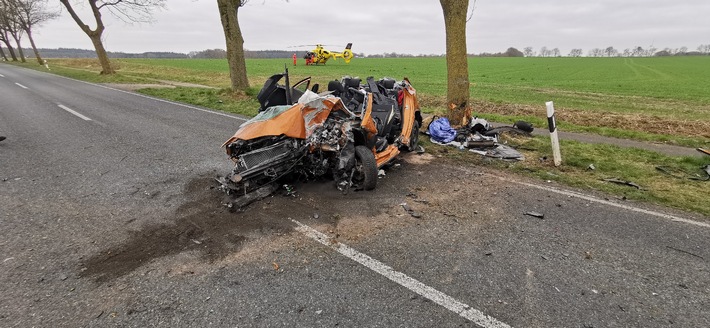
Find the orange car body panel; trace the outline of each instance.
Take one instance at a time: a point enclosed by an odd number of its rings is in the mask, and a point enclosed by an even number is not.
[[[324,123],[332,111],[343,110],[347,111],[339,98],[333,97],[318,98],[317,103],[312,103],[316,107],[298,103],[281,113],[271,118],[241,126],[233,136],[222,145],[224,147],[237,140],[250,140],[267,136],[277,136],[284,135],[291,138],[306,139],[316,128]],[[406,146],[409,142],[415,120],[415,112],[420,109],[415,90],[407,81],[407,85],[403,90],[402,131],[398,142]],[[367,102],[361,118],[361,127],[370,135],[377,134],[377,128],[371,115],[373,102],[371,94],[367,98]],[[372,149],[376,159],[377,167],[380,168],[394,159],[400,152],[398,146],[391,144],[379,153]],[[231,156],[231,149],[227,146],[227,154]]]
[[[407,87],[403,90],[404,94],[403,101],[403,114],[402,112],[403,121],[402,122],[401,143],[406,145],[410,143],[410,138],[415,120],[415,112],[419,110],[419,106],[417,98],[415,89],[409,85],[409,81],[407,79]]]
[[[233,136],[224,143],[222,148],[237,140],[249,140],[267,136],[274,136],[285,135],[292,138],[297,138],[304,139],[306,136],[306,131],[301,109],[304,105],[297,104],[280,114],[272,118],[262,121],[254,122],[240,127]],[[227,154],[231,155],[229,147],[227,147]]]
[[[394,159],[400,152],[398,148],[394,145],[390,145],[382,151],[378,153],[375,153],[375,157],[378,169],[380,168]]]
[[[222,148],[238,140],[250,140],[262,137],[284,135],[291,138],[302,139],[306,139],[316,128],[324,123],[332,111],[342,110],[344,107],[339,98],[331,97],[323,98],[316,100],[323,106],[313,107],[307,106],[308,104],[297,103],[283,112],[271,118],[243,125],[239,128],[235,134],[222,145]],[[231,148],[227,147],[227,154],[231,156],[230,149]]]

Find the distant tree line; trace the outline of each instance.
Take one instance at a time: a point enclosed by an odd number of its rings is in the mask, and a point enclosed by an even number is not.
[[[45,58],[97,58],[95,50],[68,48],[49,49],[45,48],[38,48]],[[169,52],[151,52],[137,53],[115,52],[110,52],[109,50],[108,55],[114,58],[188,58],[188,55],[183,53]],[[24,51],[30,51],[30,49],[24,49]]]
[[[627,48],[623,50],[618,50],[612,46],[604,48],[596,48],[590,49],[587,53],[586,57],[641,57],[664,56],[689,56],[710,55],[710,44],[702,44],[697,47],[697,51],[691,51],[685,46],[677,48],[665,48],[661,50],[653,46],[646,48],[639,46],[632,48]],[[525,47],[523,53],[525,57],[561,57],[563,56],[558,48],[550,49],[543,45],[537,53],[532,47]],[[584,53],[583,49],[579,48],[574,48],[565,57],[582,57]]]
[[[600,48],[593,48],[587,52],[586,57],[639,57],[662,56],[693,56],[710,54],[710,44],[698,46],[697,51],[688,51],[687,47],[658,49],[651,47],[645,49],[641,47],[629,48],[619,52],[614,47]],[[163,59],[172,58],[179,59],[184,58],[207,59],[227,59],[227,52],[223,49],[207,49],[200,51],[192,51],[188,53],[170,52],[150,52],[138,53],[116,52],[106,52],[111,58],[150,58]],[[489,53],[485,52],[476,54],[467,54],[470,57],[581,57],[585,55],[583,49],[579,48],[572,49],[568,54],[563,55],[558,48],[551,48],[543,47],[537,52],[531,47],[526,47],[521,51],[514,47],[510,47],[505,52]],[[95,50],[68,48],[49,49],[45,48],[39,48],[35,50],[42,53],[45,58],[97,58]],[[295,52],[298,59],[302,58],[306,51],[268,50],[245,50],[245,58],[291,58]],[[355,56],[359,58],[414,58],[445,57],[445,54],[421,54],[415,55],[403,53],[389,52],[391,53],[373,54],[356,53]],[[13,53],[31,53],[34,49],[20,48],[13,48]]]

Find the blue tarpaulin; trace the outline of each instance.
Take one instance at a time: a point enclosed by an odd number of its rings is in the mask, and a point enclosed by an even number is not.
[[[448,143],[454,140],[457,134],[457,131],[451,127],[449,122],[447,118],[443,118],[443,117],[433,121],[429,126],[429,133],[432,139],[438,142],[443,143]]]

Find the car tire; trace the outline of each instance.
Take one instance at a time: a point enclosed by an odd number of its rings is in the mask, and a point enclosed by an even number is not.
[[[365,146],[355,146],[356,172],[359,178],[357,179],[360,185],[359,187],[365,190],[372,190],[376,187],[378,175],[378,171],[376,161],[373,152]]]
[[[409,137],[409,143],[407,146],[407,150],[411,152],[412,151],[416,151],[417,147],[418,147],[419,131],[420,125],[418,121],[415,121],[412,126],[412,130]]]

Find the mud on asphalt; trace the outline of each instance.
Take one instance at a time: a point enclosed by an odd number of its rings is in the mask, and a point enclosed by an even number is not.
[[[391,216],[405,217],[404,223],[422,219],[411,217],[407,211],[423,207],[440,207],[440,202],[449,197],[439,193],[440,188],[456,179],[456,173],[440,167],[433,167],[431,155],[408,154],[387,170],[387,175],[379,179],[377,188],[373,191],[350,191],[346,196],[339,192],[332,181],[318,181],[296,184],[296,195],[290,196],[282,189],[274,195],[255,203],[240,211],[232,211],[224,205],[228,198],[218,189],[214,174],[205,174],[192,178],[184,187],[183,193],[187,200],[159,224],[147,224],[137,231],[131,231],[124,242],[103,250],[80,263],[79,276],[92,279],[99,283],[105,283],[128,274],[153,260],[186,252],[195,252],[204,263],[212,264],[241,251],[249,241],[271,235],[286,235],[294,233],[295,225],[286,218],[292,217],[334,233],[334,237],[341,237],[351,241],[367,234],[369,230],[376,229]],[[359,222],[353,225],[346,231],[338,231],[340,220],[345,217],[359,218]],[[455,209],[454,203],[447,207]],[[442,210],[443,214],[448,215],[447,210]]]

